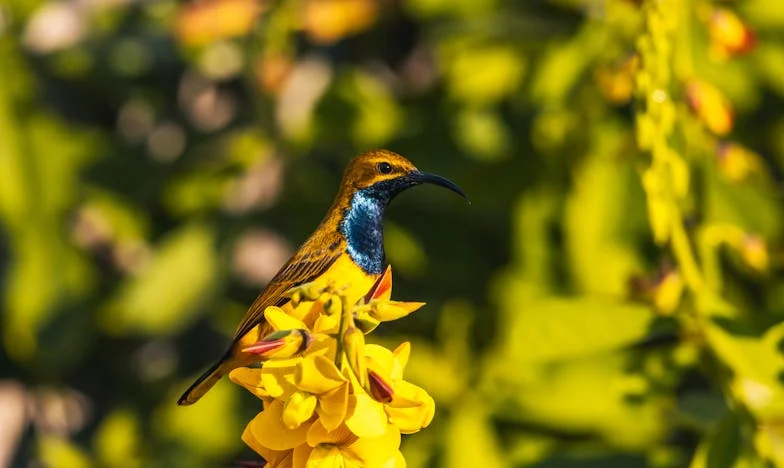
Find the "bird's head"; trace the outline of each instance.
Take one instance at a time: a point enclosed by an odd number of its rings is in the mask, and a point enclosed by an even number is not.
[[[466,198],[465,193],[454,183],[440,176],[419,171],[409,160],[395,153],[383,149],[364,153],[358,156],[350,163],[345,171],[341,188],[331,211],[340,217],[339,229],[347,241],[347,250],[353,261],[368,274],[380,275],[383,271],[384,260],[382,218],[387,205],[396,195],[408,188],[425,183],[440,185]]]
[[[355,192],[361,191],[366,194],[387,202],[404,190],[419,184],[428,183],[438,185],[448,189],[466,198],[465,194],[461,188],[454,183],[443,177],[418,170],[409,160],[398,154],[387,150],[374,150],[362,154],[356,157],[347,167],[343,177],[343,187]]]

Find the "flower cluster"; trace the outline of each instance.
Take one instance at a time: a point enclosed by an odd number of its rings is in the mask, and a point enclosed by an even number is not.
[[[246,427],[242,439],[272,467],[351,466],[406,466],[399,449],[401,434],[413,433],[430,424],[434,414],[434,401],[423,389],[403,380],[403,372],[410,354],[410,345],[406,341],[392,351],[381,346],[365,343],[365,336],[381,322],[394,320],[415,311],[425,304],[391,301],[391,271],[389,267],[365,296],[354,304],[350,304],[341,287],[334,285],[323,287],[308,284],[289,290],[291,301],[282,307],[270,306],[265,311],[266,321],[274,331],[243,351],[258,356],[260,367],[238,368],[231,372],[230,379],[263,400],[263,410]]]

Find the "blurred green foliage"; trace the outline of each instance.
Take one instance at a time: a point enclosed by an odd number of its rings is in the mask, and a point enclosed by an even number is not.
[[[396,3],[365,0],[46,1],[7,0],[0,5],[0,331],[0,403],[26,406],[20,432],[0,440],[0,463],[57,467],[221,466],[254,456],[239,441],[243,425],[258,411],[257,400],[225,381],[194,407],[178,408],[174,402],[189,380],[220,354],[246,307],[291,251],[317,225],[336,189],[344,162],[362,150],[381,146],[403,153],[421,167],[449,177],[464,186],[474,204],[467,208],[426,187],[400,197],[387,216],[387,254],[394,267],[397,299],[429,301],[425,310],[378,330],[384,341],[412,340],[415,351],[406,373],[436,398],[437,412],[432,427],[402,442],[410,466],[678,466],[705,467],[784,465],[784,270],[782,188],[784,177],[784,4],[773,0],[408,0]]]

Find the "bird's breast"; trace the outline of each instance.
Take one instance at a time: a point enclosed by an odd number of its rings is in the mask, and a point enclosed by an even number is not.
[[[330,283],[337,288],[341,288],[347,299],[349,304],[353,305],[362,297],[366,295],[375,282],[379,275],[371,274],[366,273],[360,266],[358,266],[348,254],[342,254],[315,282],[320,285],[326,285]]]

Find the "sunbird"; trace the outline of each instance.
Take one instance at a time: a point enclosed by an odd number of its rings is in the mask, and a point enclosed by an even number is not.
[[[374,150],[359,155],[349,163],[344,173],[338,193],[322,222],[291,258],[287,261],[251,305],[235,332],[230,346],[224,355],[186,390],[178,401],[178,405],[190,405],[196,402],[227,373],[236,368],[248,365],[259,358],[242,350],[270,333],[272,329],[265,323],[264,312],[268,306],[284,306],[290,299],[286,292],[295,287],[310,283],[317,287],[332,283],[344,287],[343,293],[352,303],[365,295],[384,271],[385,263],[382,224],[384,211],[394,197],[408,188],[425,183],[440,185],[468,199],[463,190],[457,185],[444,177],[420,171],[403,156],[387,150]]]

